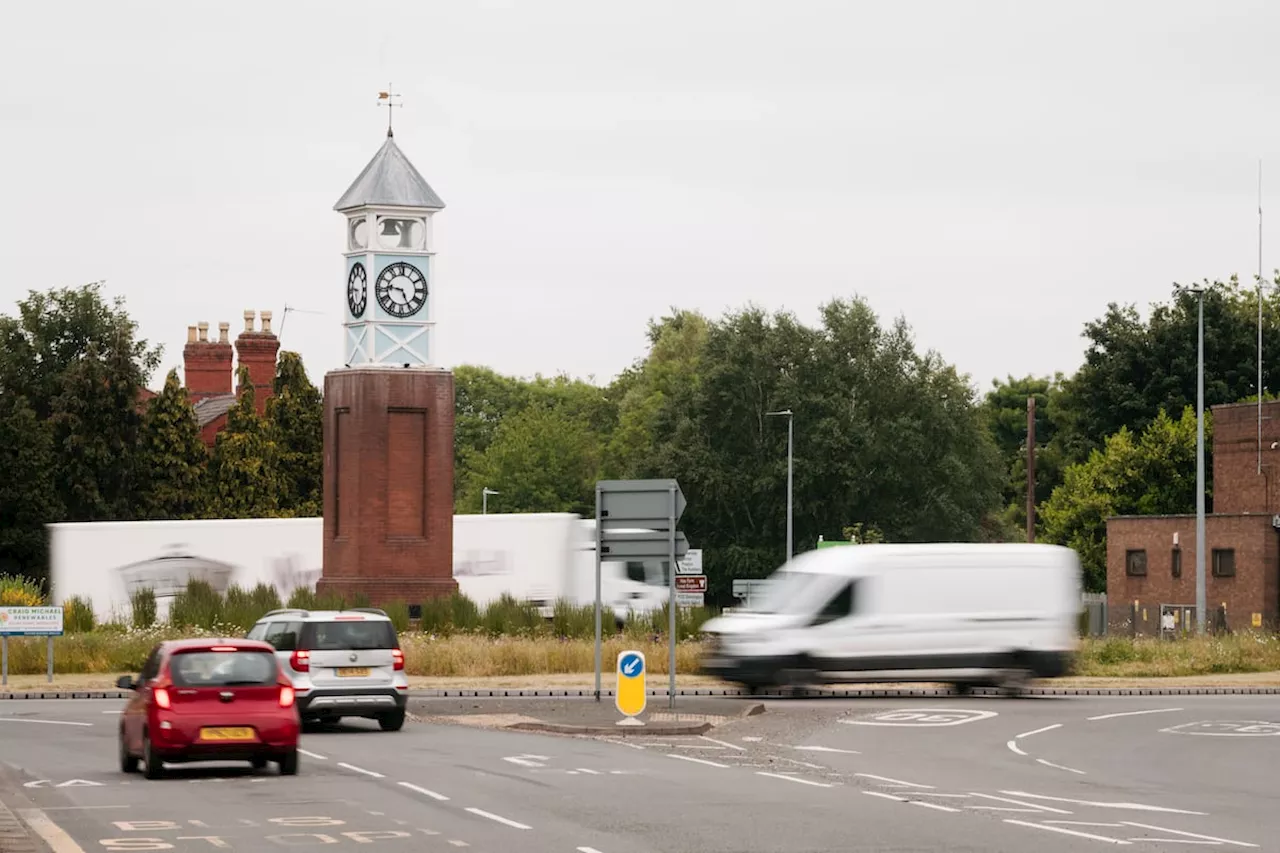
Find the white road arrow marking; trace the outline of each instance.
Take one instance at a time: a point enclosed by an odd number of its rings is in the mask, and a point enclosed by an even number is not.
[[[1058,802],[1072,803],[1080,805],[1102,808],[1122,809],[1202,816],[1207,816],[1207,813],[1196,811],[1134,803],[1116,803],[1080,800],[1068,798],[1034,794],[1025,792],[1002,790],[1001,793],[1011,796]]]
[[[546,767],[545,762],[551,759],[546,756],[523,754],[519,756],[506,757],[502,760],[525,767],[536,768]]]

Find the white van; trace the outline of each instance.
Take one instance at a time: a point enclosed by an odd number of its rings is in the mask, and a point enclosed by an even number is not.
[[[797,556],[769,577],[764,594],[751,609],[710,620],[703,628],[709,639],[701,670],[753,690],[767,685],[798,686],[814,683],[947,682],[964,691],[974,685],[994,685],[1015,693],[1031,678],[1057,678],[1069,670],[1079,644],[1078,617],[1081,604],[1081,566],[1074,550],[1049,544],[858,544],[814,550]]]

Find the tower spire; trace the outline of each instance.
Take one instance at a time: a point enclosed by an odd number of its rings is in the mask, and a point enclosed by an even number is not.
[[[398,93],[394,93],[390,83],[387,90],[378,92],[378,106],[384,106],[388,108],[388,117],[387,138],[393,137],[392,122],[392,112],[395,107],[401,107],[404,105],[395,101],[401,97]]]

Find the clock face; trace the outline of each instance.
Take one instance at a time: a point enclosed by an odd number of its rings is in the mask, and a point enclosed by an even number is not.
[[[415,267],[409,263],[397,262],[391,264],[384,269],[377,279],[376,292],[378,303],[388,315],[398,318],[406,318],[412,316],[422,309],[425,304],[427,295],[426,277]]]
[[[349,311],[353,317],[358,318],[363,315],[367,306],[367,277],[363,264],[357,262],[351,268],[348,278],[348,290],[347,294]]]

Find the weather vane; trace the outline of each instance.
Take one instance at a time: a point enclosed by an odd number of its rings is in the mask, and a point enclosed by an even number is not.
[[[392,124],[392,110],[396,107],[402,107],[403,103],[398,103],[395,99],[400,99],[400,94],[392,92],[392,87],[389,83],[388,89],[384,91],[380,91],[378,95],[378,106],[384,106],[388,108],[388,122],[387,137],[393,137]]]

